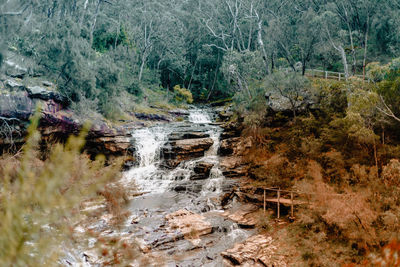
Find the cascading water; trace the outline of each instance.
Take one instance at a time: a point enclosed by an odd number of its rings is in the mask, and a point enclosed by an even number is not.
[[[211,123],[211,120],[209,115],[200,110],[194,110],[190,112],[189,117],[189,121],[193,123],[202,124],[207,123]]]
[[[108,237],[114,237],[130,239],[134,238],[140,247],[152,249],[155,253],[162,252],[162,256],[166,266],[223,266],[221,252],[230,248],[236,243],[246,239],[252,231],[240,229],[237,224],[222,216],[226,211],[222,210],[218,200],[222,193],[229,189],[230,183],[224,176],[220,168],[218,152],[220,135],[222,130],[219,126],[211,124],[211,116],[204,110],[191,110],[187,121],[164,124],[152,127],[135,130],[132,134],[132,141],[135,147],[137,164],[124,174],[118,186],[123,186],[137,193],[137,189],[143,193],[133,199],[129,204],[129,216],[123,225],[117,229],[107,225],[105,217],[91,223],[90,229],[95,229]],[[161,151],[165,151],[177,140],[186,135],[209,137],[213,140],[213,144],[203,157],[184,161],[173,169],[167,169],[164,160],[161,156]],[[187,210],[196,214],[203,216],[205,221],[209,222],[214,230],[202,239],[201,249],[193,252],[195,247],[189,240],[178,238],[181,234],[175,229],[171,229],[166,219],[168,215],[173,214],[179,210]],[[100,266],[96,262],[96,253],[88,258],[87,253],[80,253],[81,248],[71,249],[71,253],[66,256],[61,265],[94,266]],[[195,167],[204,164],[213,166],[210,171],[209,177],[195,178]],[[93,241],[87,240],[91,250],[96,241],[95,237]],[[167,255],[175,255],[172,257],[163,258]],[[83,256],[80,261],[79,254]]]
[[[171,180],[163,178],[162,172],[159,168],[160,158],[160,150],[162,145],[166,142],[166,138],[168,134],[168,130],[164,127],[156,127],[152,128],[149,128],[137,130],[132,134],[136,149],[136,155],[138,158],[138,166],[125,173],[122,182],[124,185],[131,184],[129,185],[135,184],[139,190],[154,193],[163,192],[168,186]]]

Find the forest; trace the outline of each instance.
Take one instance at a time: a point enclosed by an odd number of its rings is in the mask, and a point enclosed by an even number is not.
[[[374,62],[386,63],[399,55],[399,4],[395,1],[328,1],[324,0],[280,1],[237,0],[211,1],[180,0],[174,1],[125,1],[121,0],[27,1],[2,1],[0,19],[2,58],[14,53],[29,58],[29,70],[33,73],[44,73],[57,84],[59,91],[74,102],[89,102],[91,107],[108,116],[118,111],[123,94],[129,93],[136,101],[152,98],[151,91],[165,94],[165,100],[174,93],[176,84],[191,91],[196,102],[204,102],[232,97],[237,91],[247,90],[274,70],[290,68],[304,75],[308,68],[344,72],[347,78],[355,74],[364,74],[367,63]]]
[[[400,0],[394,0],[135,0],[0,0],[0,266],[55,265],[65,258],[57,251],[46,253],[50,246],[60,246],[67,239],[84,252],[86,262],[98,266],[114,265],[157,266],[162,259],[174,266],[183,262],[198,266],[209,262],[213,266],[252,266],[256,264],[283,266],[400,266]],[[151,208],[136,216],[131,215],[133,203],[161,203],[158,194],[167,199],[169,191],[186,192],[183,203],[194,203],[197,196],[199,203],[188,217],[209,212],[208,204],[219,198],[218,207],[234,215],[232,207],[223,203],[240,199],[241,204],[257,206],[257,211],[246,213],[256,221],[250,227],[262,236],[272,237],[276,251],[266,264],[262,254],[237,259],[214,240],[222,239],[217,230],[224,223],[210,226],[200,218],[196,225],[206,226],[206,230],[183,229],[171,214],[182,212],[179,201],[169,203],[177,209],[160,211],[164,219],[150,235],[156,233],[168,223],[184,232],[183,236],[149,243],[135,239],[102,234],[119,232],[127,220],[140,227],[148,224],[143,218],[152,212]],[[297,207],[294,219],[284,207],[285,220],[277,220],[273,207],[266,218],[260,187],[299,191],[301,201],[309,205]],[[202,255],[201,262],[186,254],[206,246],[200,239],[206,231],[217,254]],[[208,180],[223,178],[221,189],[209,190],[218,182],[202,184],[199,192],[178,180],[188,180],[194,188],[205,172]],[[81,245],[94,237],[100,252],[96,262]],[[150,191],[159,189],[148,185],[166,177],[172,177],[165,192],[146,195]],[[87,226],[109,214],[108,228],[100,230]],[[104,204],[104,210],[93,212],[81,207],[97,200]],[[132,188],[119,183],[127,177],[131,171],[136,184]],[[85,237],[75,237],[77,227],[85,228]],[[163,252],[174,257],[157,253],[168,241],[173,244]],[[223,185],[236,178],[234,190]],[[144,180],[151,189],[137,190]],[[228,229],[242,228],[242,222]],[[146,173],[145,166],[156,169]],[[179,261],[179,256],[189,261]]]

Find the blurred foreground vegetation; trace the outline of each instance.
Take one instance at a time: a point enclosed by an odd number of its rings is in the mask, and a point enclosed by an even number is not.
[[[38,119],[37,117],[32,120],[29,131],[29,135],[22,151],[15,155],[3,155],[0,160],[0,223],[0,266],[52,266],[64,256],[68,242],[72,240],[73,229],[81,218],[80,205],[83,201],[104,196],[111,213],[118,217],[121,213],[120,200],[123,196],[120,191],[112,191],[108,185],[119,178],[121,165],[118,161],[106,165],[105,158],[99,155],[93,162],[88,156],[81,154],[86,134],[85,130],[78,136],[71,136],[66,144],[54,144],[45,158],[38,145],[40,136],[36,130]],[[114,242],[108,250],[116,250],[119,246]],[[106,244],[102,244],[103,249]]]

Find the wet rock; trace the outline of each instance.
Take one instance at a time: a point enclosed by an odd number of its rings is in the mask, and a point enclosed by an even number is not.
[[[234,114],[233,112],[228,110],[229,111],[221,111],[218,115],[218,117],[220,121],[228,121]]]
[[[242,164],[242,161],[240,157],[232,156],[230,157],[222,157],[220,160],[220,167],[225,177],[233,178],[236,177],[243,177],[247,176],[248,170],[247,171],[247,166]]]
[[[228,260],[231,265],[250,266],[287,266],[283,259],[283,257],[276,254],[277,249],[273,244],[272,238],[261,234],[250,237],[242,243],[235,244],[233,248],[221,253],[222,256]]]
[[[209,178],[210,172],[214,164],[206,162],[197,162],[194,168],[194,174],[189,178],[192,180],[200,180]]]
[[[174,132],[176,133],[172,133],[168,136],[168,140],[173,141],[188,139],[193,139],[206,138],[210,137],[210,135],[202,132]]]
[[[168,221],[169,227],[172,230],[177,229],[183,234],[185,238],[194,242],[198,242],[198,241],[202,235],[210,234],[212,231],[212,227],[211,223],[207,222],[204,216],[197,214],[187,210],[179,210],[166,216],[166,220]]]
[[[240,139],[239,137],[235,137],[233,138],[229,138],[221,141],[220,146],[218,152],[219,155],[224,156],[230,155],[233,154],[237,146],[239,145]]]
[[[203,183],[200,181],[188,181],[184,180],[186,181],[178,181],[174,182],[172,186],[171,185],[173,191],[180,192],[186,192],[199,193],[201,192],[203,187]]]
[[[237,223],[240,227],[245,228],[254,228],[258,221],[257,215],[255,213],[258,209],[259,208],[255,205],[249,204],[243,206],[239,209],[233,213],[229,215],[228,216],[229,219]]]
[[[167,143],[165,147],[161,150],[165,160],[165,166],[169,168],[174,168],[178,165],[183,161],[191,159],[198,158],[204,156],[205,152],[213,145],[213,140],[210,138],[202,138],[198,139],[191,139],[179,140]]]
[[[170,122],[171,120],[171,118],[170,118],[165,115],[159,114],[151,114],[139,113],[135,113],[136,118],[140,119],[141,120],[157,121],[161,121]]]
[[[168,111],[169,114],[177,116],[188,116],[190,114],[189,111],[182,109],[176,109]]]

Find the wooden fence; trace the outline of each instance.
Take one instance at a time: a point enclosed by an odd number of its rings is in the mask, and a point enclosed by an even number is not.
[[[370,79],[367,78],[362,75],[356,74],[346,78],[346,77],[345,73],[341,72],[337,72],[329,71],[314,69],[306,69],[305,74],[307,77],[314,78],[330,79],[334,80],[343,81],[348,79],[349,78],[354,77],[362,79],[366,81],[370,82]],[[284,71],[288,72],[293,71],[293,70],[289,68],[285,68]]]

